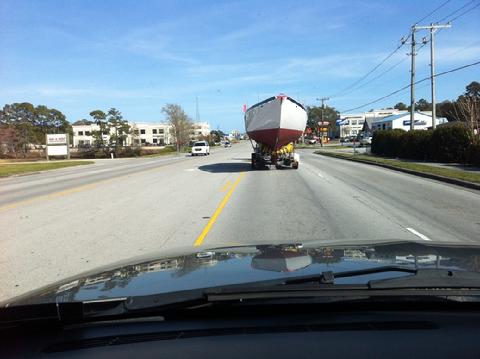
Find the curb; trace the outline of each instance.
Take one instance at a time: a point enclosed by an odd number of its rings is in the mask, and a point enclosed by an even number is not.
[[[439,181],[448,183],[471,189],[480,190],[480,184],[442,176],[433,174],[426,173],[408,169],[401,168],[393,166],[386,164],[376,163],[360,159],[349,158],[341,156],[337,156],[331,153],[320,153],[316,152],[316,154],[325,156],[354,162],[358,162],[377,166],[397,171],[414,175],[425,178],[433,179]]]

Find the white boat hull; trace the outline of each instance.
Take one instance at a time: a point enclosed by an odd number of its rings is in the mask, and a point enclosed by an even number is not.
[[[246,131],[250,138],[257,142],[267,146],[274,151],[289,143],[297,140],[303,133],[305,129],[307,120],[307,114],[304,107],[299,103],[287,96],[280,95],[268,99],[257,104],[249,108],[245,114],[245,121]]]

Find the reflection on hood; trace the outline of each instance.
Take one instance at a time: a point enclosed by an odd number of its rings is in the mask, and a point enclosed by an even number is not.
[[[388,265],[404,266],[412,268],[438,268],[473,271],[480,271],[480,247],[443,247],[414,243],[405,243],[328,247],[306,243],[302,244],[270,245],[218,248],[170,258],[164,258],[136,263],[111,270],[103,271],[93,275],[81,276],[49,286],[12,300],[8,303],[37,303],[57,301],[64,302],[82,300],[89,300],[151,294],[243,283],[304,275],[319,274],[325,271],[338,272],[370,268]]]

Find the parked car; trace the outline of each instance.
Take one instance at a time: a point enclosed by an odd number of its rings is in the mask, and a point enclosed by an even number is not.
[[[360,145],[371,145],[372,141],[372,136],[365,136],[367,137],[362,137],[359,142],[360,142]]]
[[[317,143],[317,140],[313,138],[308,138],[310,139],[306,139],[306,143],[309,144],[311,144],[312,145]]]
[[[231,147],[231,143],[229,142],[225,142],[224,146],[225,148],[230,147]]]
[[[203,155],[209,155],[210,153],[210,147],[207,141],[198,141],[193,144],[191,153],[193,157],[194,156],[202,154]]]

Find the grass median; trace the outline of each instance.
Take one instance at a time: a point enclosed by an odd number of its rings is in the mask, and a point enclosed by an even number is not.
[[[41,171],[51,170],[69,167],[84,165],[94,164],[94,161],[66,161],[62,162],[58,161],[58,162],[27,163],[16,163],[0,164],[0,177],[6,177],[14,175],[23,174]]]
[[[337,158],[347,159],[359,162],[384,165],[401,169],[409,170],[413,171],[455,179],[475,183],[480,184],[480,173],[476,173],[439,167],[408,162],[399,160],[360,154],[355,155],[346,153],[331,152],[323,151],[315,151],[316,154]]]

